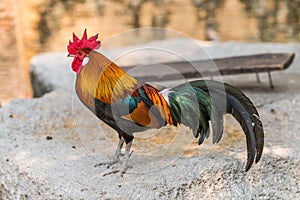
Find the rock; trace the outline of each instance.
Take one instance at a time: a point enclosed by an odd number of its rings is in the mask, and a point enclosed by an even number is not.
[[[298,168],[300,164],[299,138],[296,134],[300,127],[295,122],[290,120],[297,116],[298,111],[290,112],[288,118],[278,121],[272,116],[268,115],[270,108],[276,108],[278,113],[287,112],[286,105],[289,100],[284,100],[262,107],[261,112],[266,128],[266,145],[262,159],[258,164],[254,165],[248,173],[244,173],[244,167],[246,155],[244,137],[240,130],[238,138],[240,142],[236,143],[231,141],[228,129],[218,148],[207,145],[197,147],[193,142],[190,151],[196,152],[197,156],[191,157],[181,152],[178,156],[173,157],[167,154],[155,157],[136,151],[129,162],[135,167],[122,177],[118,174],[106,176],[101,176],[110,170],[105,167],[95,168],[94,165],[101,160],[105,160],[111,155],[117,142],[106,138],[106,132],[116,134],[101,123],[100,126],[105,133],[101,132],[94,123],[98,121],[83,107],[77,107],[72,112],[72,94],[67,90],[60,89],[47,94],[40,98],[29,100],[15,100],[0,110],[1,128],[0,143],[1,154],[0,177],[0,189],[1,199],[61,199],[158,199],[171,199],[175,198],[194,199],[255,198],[253,199],[268,198],[299,199],[300,189],[299,183],[300,179]],[[293,106],[300,109],[300,94],[296,98],[298,103]],[[47,140],[46,136],[51,136],[53,140]],[[75,119],[74,124],[68,121]],[[83,122],[79,119],[87,119]],[[13,114],[13,119],[9,116]]]
[[[36,97],[39,97],[46,93],[59,88],[63,88],[71,90],[73,87],[74,74],[73,76],[70,66],[72,58],[67,58],[67,53],[46,53],[37,55],[31,59],[30,63],[31,67],[31,80],[35,98]]]
[[[62,54],[46,54],[34,58],[32,62],[32,72],[42,86],[41,93],[45,94],[41,98],[28,99],[16,99],[0,109],[0,199],[241,199],[300,199],[300,179],[299,168],[300,164],[299,129],[300,96],[298,87],[293,86],[294,90],[286,90],[283,86],[287,81],[279,82],[277,90],[245,90],[256,103],[260,99],[260,106],[259,110],[265,127],[266,136],[264,153],[260,162],[252,167],[249,172],[245,173],[246,151],[245,137],[237,123],[230,117],[226,117],[225,132],[220,144],[212,146],[210,139],[199,147],[188,129],[167,127],[163,129],[136,134],[133,146],[134,152],[129,162],[133,167],[122,177],[118,174],[102,176],[115,168],[94,167],[98,162],[106,160],[112,155],[117,144],[117,136],[115,132],[97,119],[81,104],[72,90],[74,77],[70,71],[70,61]],[[232,81],[240,81],[235,76]],[[277,111],[270,114],[271,108]],[[277,93],[283,89],[284,93]],[[116,168],[122,166],[118,164]]]

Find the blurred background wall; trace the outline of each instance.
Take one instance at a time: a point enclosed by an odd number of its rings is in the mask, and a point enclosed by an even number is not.
[[[104,41],[113,35],[132,28],[147,27],[151,26],[168,28],[176,30],[196,39],[205,40],[217,40],[226,41],[230,40],[252,42],[298,42],[300,29],[300,0],[294,0],[167,0],[33,0],[0,0],[0,43],[1,47],[0,56],[0,101],[3,105],[15,97],[32,97],[29,73],[29,59],[37,53],[52,51],[65,52],[67,44],[72,32],[81,34],[86,27],[91,35],[100,32],[100,39]],[[120,44],[113,44],[117,46],[126,45],[126,41],[120,41]]]

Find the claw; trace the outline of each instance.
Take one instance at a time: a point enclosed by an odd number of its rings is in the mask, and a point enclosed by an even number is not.
[[[124,143],[124,139],[122,137],[119,141],[119,143],[113,157],[113,160],[100,163],[97,164],[93,167],[98,167],[104,165],[112,166],[113,165],[119,162],[120,160],[120,158],[118,157],[122,156],[121,150]]]
[[[120,172],[120,170],[116,169],[117,170],[113,170],[109,172],[103,174],[102,176],[105,176],[113,174]]]
[[[94,167],[99,167],[103,165],[106,165],[111,166],[119,162],[121,160],[118,158],[114,158],[113,160],[99,163],[94,165]]]
[[[133,151],[130,152],[131,147],[132,143],[133,142],[128,142],[130,143],[126,144],[125,154],[125,158],[122,169],[116,169],[109,172],[103,174],[103,176],[105,176],[117,173],[121,172],[120,173],[121,177],[122,176],[126,173],[127,169],[132,168],[132,166],[128,165],[128,161],[131,156],[133,152]]]
[[[102,176],[105,176],[113,174],[120,173],[120,174],[122,178],[125,173],[126,173],[127,169],[132,168],[134,167],[130,165],[128,165],[124,167],[123,165],[122,169],[115,169],[110,171],[103,174]]]

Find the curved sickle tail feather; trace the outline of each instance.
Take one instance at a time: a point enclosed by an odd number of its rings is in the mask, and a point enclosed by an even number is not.
[[[211,106],[218,108],[217,102],[219,101],[218,97],[226,97],[226,113],[232,114],[235,119],[239,122],[246,136],[247,148],[248,153],[246,166],[244,171],[248,171],[251,167],[255,159],[256,164],[260,159],[262,155],[264,143],[264,135],[263,126],[256,108],[249,98],[240,90],[228,84],[224,84],[219,82],[208,80],[202,80],[198,81],[194,81],[189,83],[192,87],[208,92],[211,99],[213,105]],[[222,118],[225,113],[219,108],[219,113],[215,114],[216,122],[214,122],[214,119],[211,119],[214,131],[213,142],[218,143],[221,138],[223,130],[223,118]],[[199,139],[199,142],[203,142],[204,139],[202,134]],[[213,126],[217,126],[215,130]],[[212,114],[211,118],[214,116]]]

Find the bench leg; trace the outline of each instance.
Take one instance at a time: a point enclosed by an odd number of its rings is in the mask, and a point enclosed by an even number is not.
[[[274,87],[272,79],[271,72],[268,72],[269,84],[271,89],[274,89]]]
[[[262,82],[260,80],[259,73],[256,73],[256,77],[257,83],[258,83]]]

